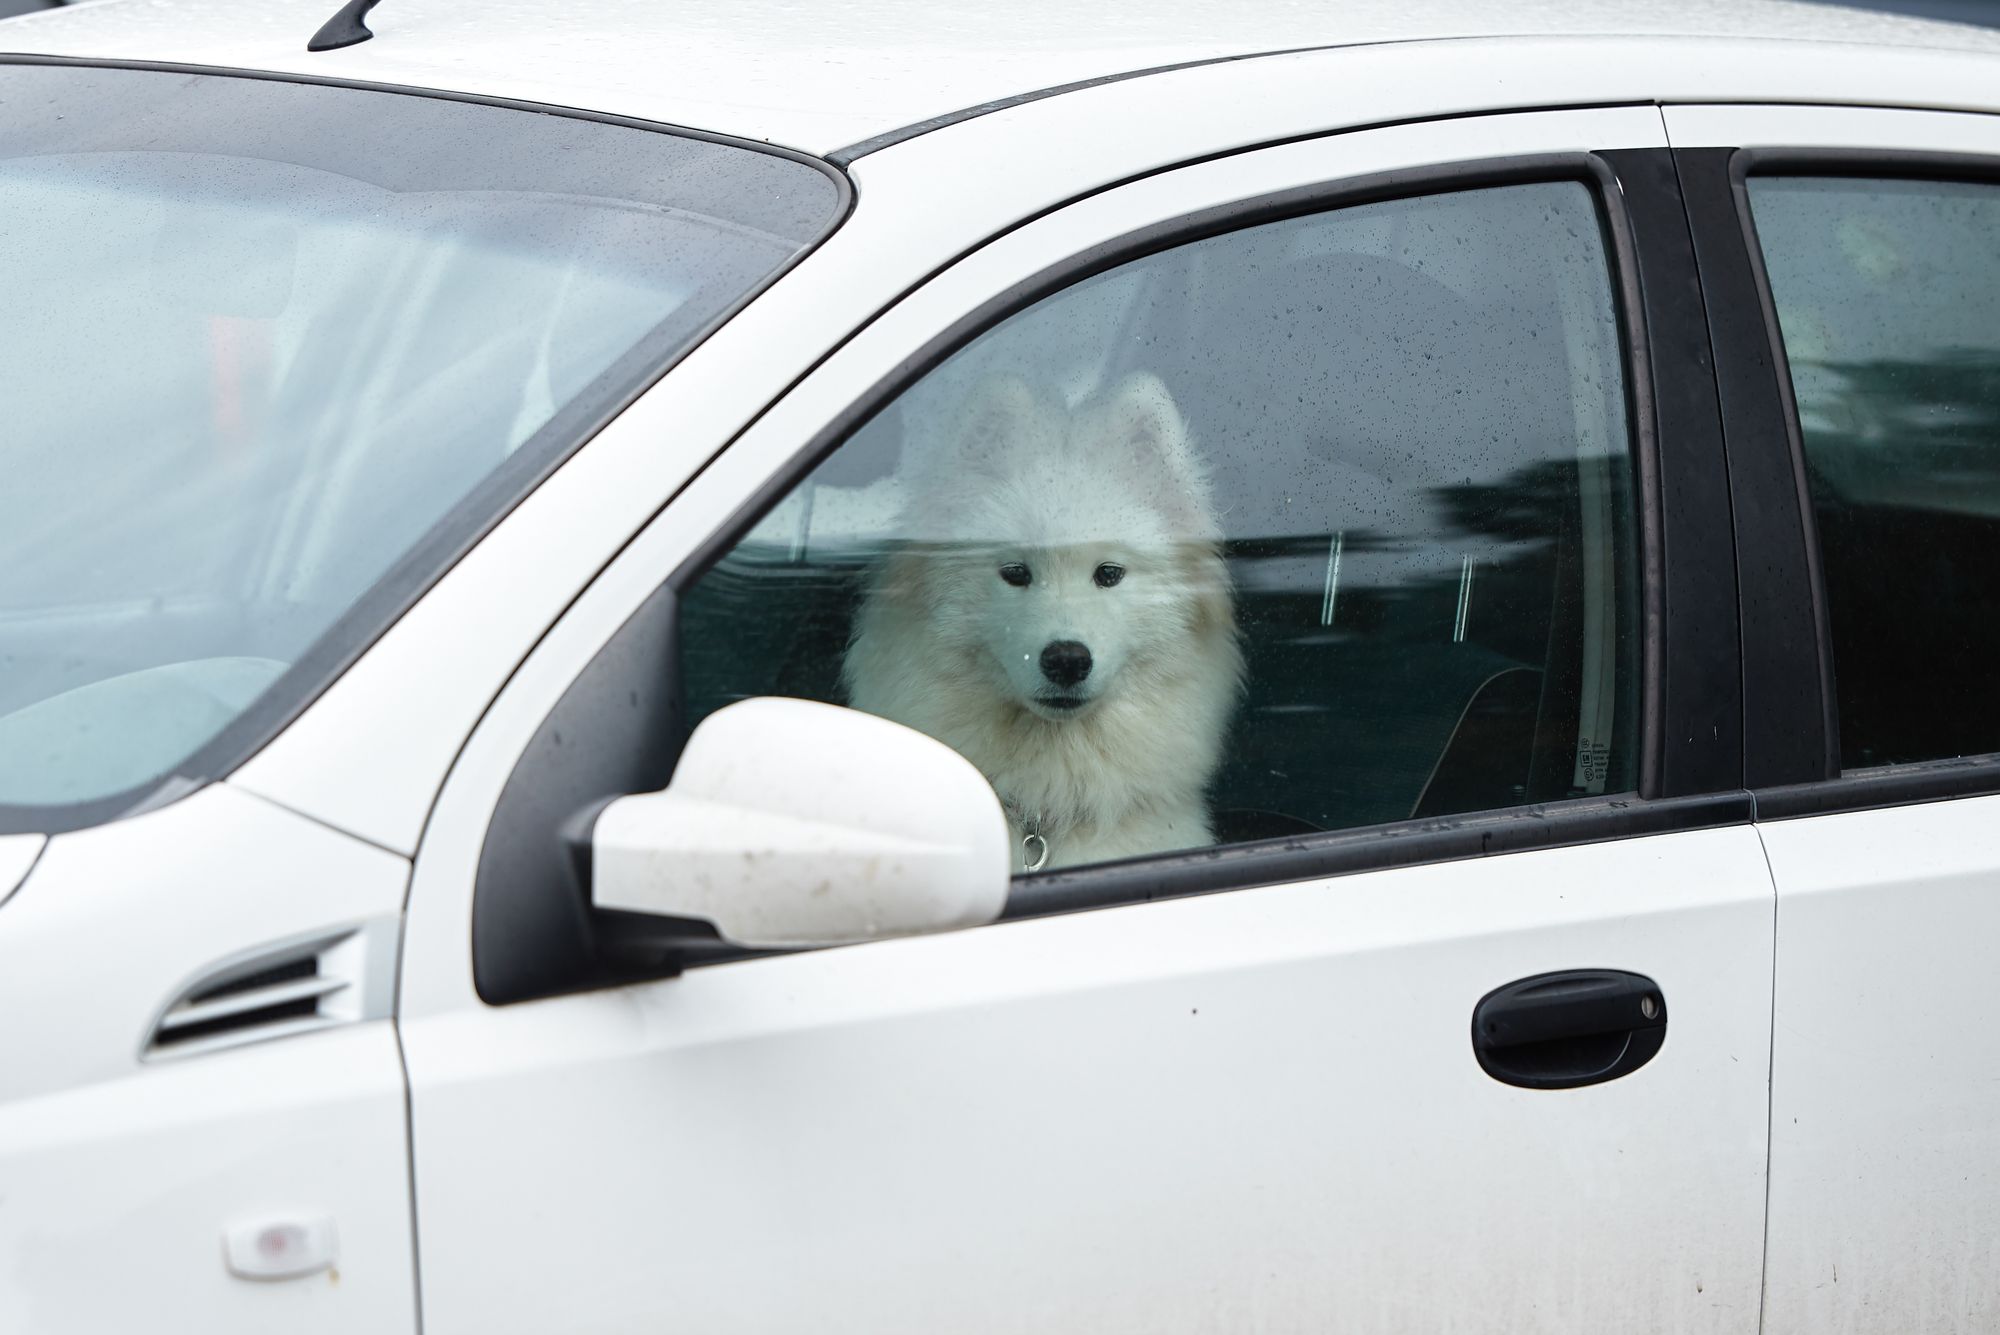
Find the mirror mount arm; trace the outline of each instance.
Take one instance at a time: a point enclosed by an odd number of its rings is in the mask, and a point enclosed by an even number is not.
[[[723,940],[713,923],[700,920],[600,908],[591,903],[593,859],[592,834],[600,814],[616,799],[608,796],[586,805],[562,824],[558,835],[584,905],[593,954],[618,971],[639,970],[648,978],[678,977],[687,966],[757,957],[780,952],[748,949]]]
[[[592,909],[589,920],[594,951],[608,965],[643,970],[649,978],[678,977],[690,961],[688,957],[699,943],[700,929],[707,926],[710,939],[714,940],[713,927],[688,919],[672,919],[614,910]]]

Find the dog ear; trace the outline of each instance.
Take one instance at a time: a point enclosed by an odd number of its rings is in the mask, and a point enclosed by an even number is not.
[[[954,445],[948,453],[952,463],[962,470],[991,475],[1002,474],[1008,469],[1011,455],[1022,448],[1029,437],[1044,427],[1049,410],[1023,378],[1011,374],[985,377],[967,398]]]
[[[1101,396],[1095,406],[1099,427],[1096,435],[1128,458],[1143,478],[1151,479],[1165,510],[1196,531],[1191,536],[1207,536],[1206,530],[1212,527],[1209,478],[1192,442],[1188,426],[1164,381],[1148,371],[1129,374]]]
[[[1150,372],[1134,372],[1126,375],[1104,395],[1113,428],[1119,437],[1136,445],[1148,446],[1165,452],[1183,450],[1187,434],[1186,425],[1170,392],[1158,376]]]

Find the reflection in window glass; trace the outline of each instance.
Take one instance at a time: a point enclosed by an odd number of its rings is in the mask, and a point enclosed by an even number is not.
[[[487,524],[592,429],[592,421],[829,227],[842,204],[833,179],[809,165],[730,144],[431,97],[191,73],[0,64],[0,294],[0,831],[58,829],[115,816],[161,788],[225,773],[267,720],[283,719],[319,689],[330,666],[366,643]]]
[[[1987,681],[2000,650],[2000,560],[2000,366],[2000,190],[1982,185],[1901,180],[1755,178],[1749,188],[1791,369],[1820,542],[1835,665],[1843,766],[1848,768],[2000,751],[2000,704]]]
[[[1007,809],[1023,870],[1621,790],[1633,783],[1636,630],[1630,476],[1617,321],[1595,204],[1583,185],[1546,183],[1384,203],[1252,228],[1139,259],[1042,301],[967,346],[858,430],[691,591],[684,602],[684,680],[692,720],[745,695],[780,694],[842,701],[923,729],[967,755],[994,784]]]

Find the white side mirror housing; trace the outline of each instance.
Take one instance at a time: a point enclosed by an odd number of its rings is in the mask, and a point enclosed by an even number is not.
[[[902,725],[848,709],[804,700],[762,697],[725,706],[695,728],[666,790],[616,799],[601,812],[592,829],[592,900],[598,908],[706,920],[730,943],[755,948],[830,945],[949,930],[992,922],[1004,908],[1011,871],[1009,836],[1000,802],[978,769],[942,743]]]

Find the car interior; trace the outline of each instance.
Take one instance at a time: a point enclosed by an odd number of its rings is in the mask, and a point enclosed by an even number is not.
[[[2000,284],[1991,237],[2000,213],[2000,191],[1985,183],[1891,179],[1752,176],[1749,190],[1776,300],[1801,422],[1832,640],[1842,768],[1853,769],[2000,751],[2000,698],[1989,688],[1990,665],[2000,653],[2000,620],[1963,616],[1963,608],[1994,606],[2000,583],[1989,556],[2000,539],[2000,341],[1990,295]]]
[[[1593,455],[1568,388],[1578,377],[1553,281],[1453,287],[1394,254],[1324,249],[1310,231],[1281,224],[1141,260],[1096,382],[1152,370],[1171,388],[1211,465],[1248,665],[1247,687],[1211,800],[1218,839],[1233,842],[1510,806],[1614,789],[1630,780],[1579,754],[1583,720],[1612,714],[1621,734],[1635,723],[1630,700],[1605,699],[1631,678],[1618,661],[1631,653],[1628,571],[1615,559],[1631,532],[1624,460]],[[895,467],[918,428],[910,394],[886,407],[682,597],[681,676],[689,725],[732,700],[771,693],[840,702],[839,668],[869,562],[885,536]],[[1516,464],[1499,475],[1468,461],[1496,457]],[[1603,651],[1586,654],[1586,622]]]

